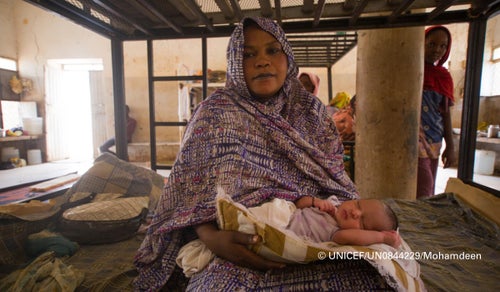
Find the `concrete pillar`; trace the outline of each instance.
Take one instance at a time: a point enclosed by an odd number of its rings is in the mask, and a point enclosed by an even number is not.
[[[416,198],[417,165],[418,161],[418,134],[423,76],[424,32],[424,27],[367,30],[358,32],[356,107],[356,127],[355,178],[361,197],[366,198],[395,198],[412,199]]]

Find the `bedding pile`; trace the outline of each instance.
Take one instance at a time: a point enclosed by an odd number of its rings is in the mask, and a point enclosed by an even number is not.
[[[71,284],[73,288],[55,289],[53,291],[73,291],[77,286],[91,287],[90,291],[101,290],[95,287],[119,287],[119,291],[130,288],[134,273],[133,258],[143,238],[138,231],[150,211],[154,210],[163,188],[165,178],[153,171],[124,161],[111,154],[105,153],[98,157],[92,166],[65,194],[45,202],[33,200],[28,203],[11,204],[0,207],[0,276],[6,275],[0,283],[7,281],[15,287],[28,288],[28,275],[33,275],[43,265],[44,274],[40,274],[34,285],[51,281],[44,276],[60,279],[59,271],[66,273],[71,267],[65,268],[63,263],[77,261],[73,266],[79,266],[81,273],[66,274],[75,281],[75,285]],[[95,256],[88,253],[96,247]],[[31,266],[25,266],[27,262],[31,262]],[[70,255],[69,261],[63,258]],[[51,251],[52,255],[48,256],[47,251]]]

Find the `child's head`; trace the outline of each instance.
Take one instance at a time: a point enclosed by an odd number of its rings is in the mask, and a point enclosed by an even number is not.
[[[427,29],[425,33],[425,53],[424,57],[426,63],[435,64],[439,66],[445,63],[448,58],[450,52],[451,42],[451,35],[449,31],[446,27],[442,26],[434,26]]]
[[[335,218],[338,224],[341,229],[358,229],[382,231],[395,230],[398,228],[398,221],[395,214],[391,208],[380,200],[372,199],[361,199],[359,200],[354,200],[346,201],[339,205],[335,214]]]
[[[313,93],[315,88],[315,87],[311,79],[308,74],[302,73],[299,75],[299,79],[301,83],[308,92]]]
[[[315,95],[316,96],[318,96],[319,90],[319,86],[320,80],[318,76],[312,73],[304,72],[303,72],[299,74],[299,80],[304,88],[309,92]]]

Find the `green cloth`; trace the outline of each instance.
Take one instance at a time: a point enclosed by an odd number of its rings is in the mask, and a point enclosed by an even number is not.
[[[39,238],[32,239],[28,239],[26,247],[26,251],[29,256],[34,257],[45,252],[50,251],[54,251],[57,257],[72,256],[78,249],[78,244],[60,235],[54,235],[54,236]]]

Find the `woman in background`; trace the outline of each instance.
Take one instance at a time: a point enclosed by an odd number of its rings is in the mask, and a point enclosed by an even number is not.
[[[451,75],[443,65],[449,57],[451,46],[451,35],[448,29],[443,26],[433,26],[425,30],[425,55],[424,78],[422,99],[421,118],[419,136],[419,158],[418,167],[417,198],[428,197],[434,195],[436,177],[443,136],[447,145],[442,155],[442,160],[445,168],[455,165],[456,159],[452,137],[452,131],[450,109],[454,102],[453,89],[453,81]]]
[[[298,77],[301,83],[307,91],[318,97],[319,91],[320,77],[315,74],[308,72],[301,72]]]

